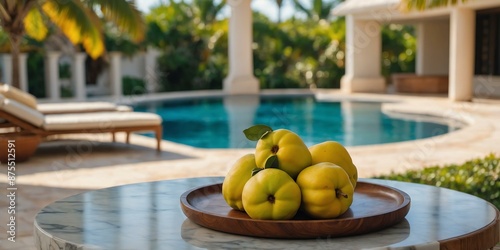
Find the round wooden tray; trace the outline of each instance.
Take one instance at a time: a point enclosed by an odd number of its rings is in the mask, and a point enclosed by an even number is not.
[[[259,220],[251,219],[246,213],[235,210],[228,206],[221,194],[222,183],[195,188],[183,193],[180,198],[181,207],[185,215],[198,225],[215,230],[233,234],[269,238],[303,238],[335,237],[362,234],[379,230],[389,227],[403,220],[410,208],[410,199],[409,195],[397,189],[381,185],[359,181],[355,190],[353,203],[348,211],[338,218],[326,220],[317,220],[309,218],[303,214],[299,213],[292,220]]]

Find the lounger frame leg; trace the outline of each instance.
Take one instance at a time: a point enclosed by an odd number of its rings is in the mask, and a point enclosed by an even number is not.
[[[158,127],[160,128],[157,128],[155,132],[157,143],[157,151],[160,152],[161,150],[162,133],[162,127]]]

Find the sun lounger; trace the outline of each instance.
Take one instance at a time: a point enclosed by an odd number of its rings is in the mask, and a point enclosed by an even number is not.
[[[126,111],[132,111],[131,107],[124,105],[117,105],[113,103],[107,102],[75,102],[53,103],[38,103],[35,96],[31,95],[31,94],[9,85],[4,84],[0,84],[0,94],[6,98],[14,100],[27,106],[37,110],[44,114],[53,114],[74,113],[97,112]]]
[[[130,107],[125,105],[115,105],[114,103],[106,102],[67,102],[63,103],[37,103],[37,110],[44,114],[56,114],[75,113],[98,112],[111,112],[115,111],[124,112],[129,112],[134,110]]]
[[[113,133],[113,139],[116,132],[125,132],[127,136],[126,140],[129,144],[129,136],[131,132],[142,131],[151,131],[155,133],[157,142],[157,150],[160,151],[160,147],[162,135],[162,121],[161,117],[153,113],[137,112],[95,112],[64,114],[43,114],[36,109],[19,102],[0,95],[0,118],[5,119],[7,124],[20,130],[45,137],[50,135],[84,133]]]

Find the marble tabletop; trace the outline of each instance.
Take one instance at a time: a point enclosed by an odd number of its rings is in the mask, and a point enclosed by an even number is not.
[[[322,238],[306,240],[288,240],[256,238],[229,234],[215,231],[201,227],[189,220],[183,213],[180,206],[180,195],[186,191],[199,186],[222,182],[223,177],[205,177],[133,184],[91,191],[66,198],[55,202],[42,209],[35,218],[34,238],[38,249],[201,249],[427,249],[484,249],[493,247],[499,240],[499,211],[488,202],[467,194],[447,189],[424,185],[385,180],[363,179],[363,181],[390,186],[406,192],[411,198],[411,208],[404,220],[395,226],[376,232],[357,236],[334,238]]]

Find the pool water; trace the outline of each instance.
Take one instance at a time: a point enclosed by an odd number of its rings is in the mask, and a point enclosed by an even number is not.
[[[378,144],[397,142],[419,139],[440,135],[459,129],[462,125],[454,121],[418,115],[390,116],[381,112],[382,103],[374,102],[343,101],[339,102],[319,101],[312,96],[274,97],[239,96],[235,97],[205,98],[183,100],[141,103],[133,108],[137,111],[143,111],[157,113],[163,118],[163,139],[202,148],[250,148],[255,146],[257,142],[249,141],[244,137],[243,130],[255,124],[264,124],[276,129],[282,128],[292,130],[300,136],[308,146],[328,140],[337,141],[347,146]]]

